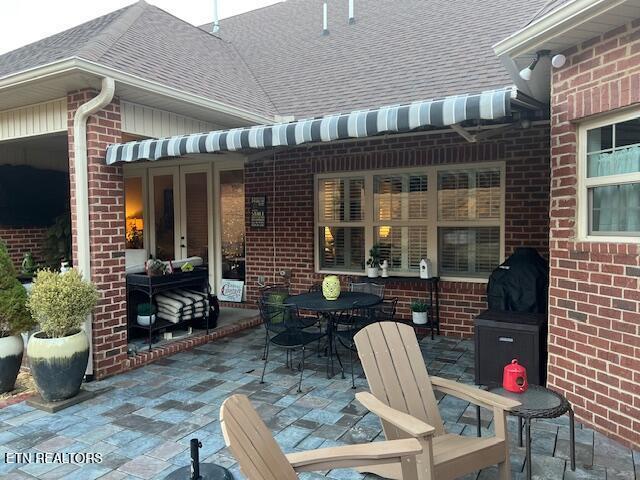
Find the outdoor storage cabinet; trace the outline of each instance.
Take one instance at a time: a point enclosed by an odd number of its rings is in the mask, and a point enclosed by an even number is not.
[[[503,367],[515,359],[526,368],[529,384],[545,385],[546,377],[546,363],[547,315],[543,314],[492,310],[487,310],[479,315],[475,321],[475,382],[480,385],[495,386],[502,385]]]

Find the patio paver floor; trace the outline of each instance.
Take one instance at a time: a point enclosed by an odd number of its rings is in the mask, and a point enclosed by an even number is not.
[[[51,415],[35,410],[21,402],[0,410],[0,478],[7,479],[160,479],[189,462],[189,440],[195,436],[202,441],[201,460],[229,467],[238,480],[242,478],[233,457],[225,447],[217,419],[221,402],[232,393],[247,394],[286,452],[382,439],[378,417],[368,413],[355,401],[346,364],[346,379],[325,377],[325,360],[314,353],[308,357],[301,394],[296,393],[298,374],[285,367],[284,352],[273,348],[264,384],[259,383],[264,334],[262,329],[252,329],[164,359],[140,369],[87,385],[91,389],[112,388],[92,400]],[[585,479],[640,480],[640,452],[634,452],[587,428],[576,425],[577,471],[571,472],[568,460],[568,418],[535,421],[533,427],[533,471],[535,479]],[[439,336],[435,341],[425,338],[421,344],[430,373],[473,384],[473,343]],[[4,462],[5,452],[101,452],[104,462],[90,465],[56,464],[13,464]],[[446,396],[439,398],[441,412],[447,431],[475,436],[475,408],[466,402]],[[513,479],[523,479],[524,450],[516,445],[516,421],[510,418]],[[351,470],[334,470],[304,475],[300,478],[373,479]],[[464,478],[483,480],[496,478],[496,469],[492,468]],[[489,434],[492,430],[491,415],[483,410],[483,432]],[[357,388],[366,389],[366,382],[356,364]]]

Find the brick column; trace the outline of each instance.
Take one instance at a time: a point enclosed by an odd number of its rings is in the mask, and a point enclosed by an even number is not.
[[[127,332],[125,278],[125,235],[124,180],[121,166],[107,166],[104,161],[108,144],[121,142],[121,122],[119,101],[114,101],[89,118],[87,124],[89,221],[90,239],[91,279],[101,292],[101,299],[93,314],[93,327],[92,336],[94,371],[95,378],[101,378],[121,371],[127,358]],[[70,176],[70,192],[72,219],[74,265],[78,264],[76,243],[77,227],[74,158],[73,119],[78,107],[97,95],[94,90],[84,90],[68,94],[68,129]]]

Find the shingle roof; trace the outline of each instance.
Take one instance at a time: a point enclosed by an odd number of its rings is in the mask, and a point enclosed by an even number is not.
[[[512,81],[491,48],[495,42],[508,36],[516,27],[525,23],[545,4],[546,0],[381,0],[355,0],[356,23],[348,26],[347,1],[329,3],[329,36],[321,35],[322,11],[321,2],[309,0],[289,0],[264,8],[222,20],[219,35],[233,44],[242,56],[281,114],[310,116],[464,93],[472,93],[511,85]]]
[[[89,22],[0,56],[0,77],[70,57],[82,58],[182,90],[261,114],[294,115],[299,118],[468,93],[476,93],[513,84],[508,74],[494,54],[491,46],[531,18],[546,5],[546,0],[362,0],[356,0],[356,24],[347,25],[347,1],[329,3],[329,35],[322,36],[322,4],[315,0],[290,0],[221,21],[220,35],[212,35],[142,1]]]
[[[88,60],[176,88],[257,113],[271,115],[275,114],[275,108],[231,44],[144,2],[139,2],[122,9],[50,37],[0,56],[0,77],[5,75],[70,57],[77,57]]]

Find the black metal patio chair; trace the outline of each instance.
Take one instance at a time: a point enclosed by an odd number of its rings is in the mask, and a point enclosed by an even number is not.
[[[348,289],[352,292],[367,293],[375,295],[384,298],[385,292],[385,285],[378,284],[369,282],[362,282],[360,283],[351,283]]]
[[[393,298],[386,299],[379,304],[372,307],[364,308],[358,308],[356,304],[350,311],[341,316],[338,325],[334,331],[334,335],[343,347],[349,350],[352,387],[355,390],[354,363],[355,363],[354,354],[356,351],[354,337],[360,330],[374,322],[389,321],[394,321],[398,300],[397,296]]]
[[[292,367],[291,353],[297,349],[301,349],[300,376],[297,393],[300,393],[305,363],[305,351],[308,344],[319,341],[327,334],[321,331],[313,332],[305,330],[308,326],[304,319],[299,314],[297,306],[291,304],[281,303],[275,304],[260,301],[259,305],[267,336],[266,350],[264,358],[264,365],[260,382],[263,383],[269,356],[269,348],[271,344],[286,350],[287,354],[287,366]]]

